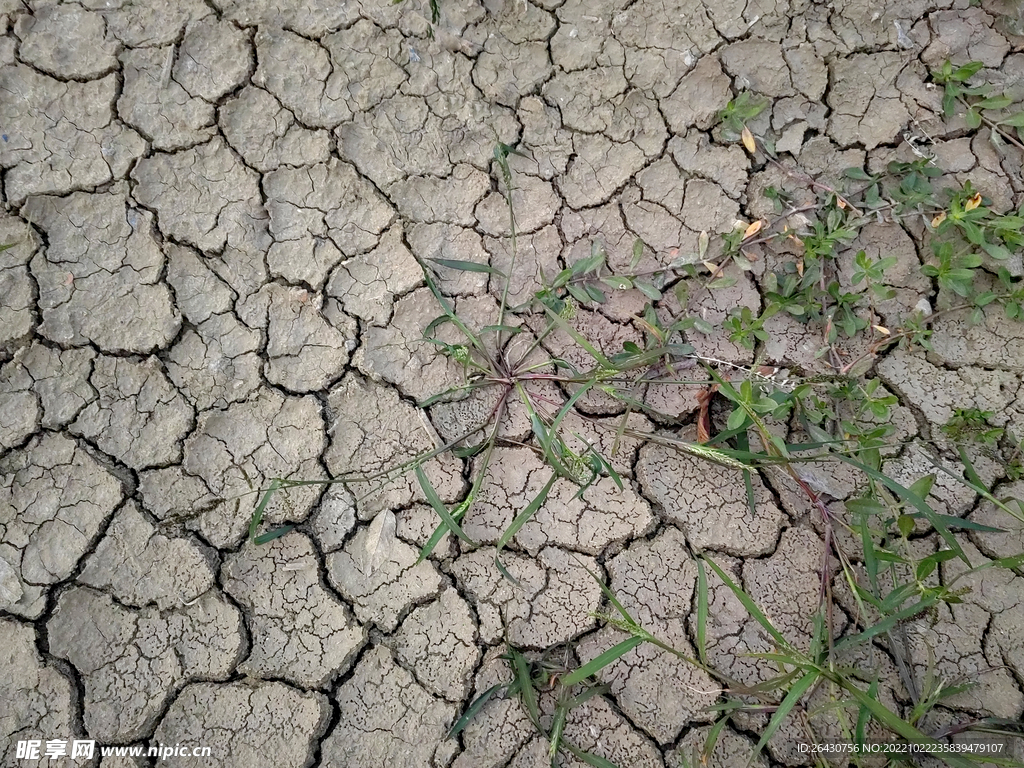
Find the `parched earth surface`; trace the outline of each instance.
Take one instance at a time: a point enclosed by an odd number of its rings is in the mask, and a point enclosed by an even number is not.
[[[952,182],[972,181],[1003,212],[1022,202],[1021,152],[941,115],[941,93],[927,81],[931,67],[977,60],[1016,97],[1024,96],[1024,46],[1004,8],[988,0],[854,0],[829,4],[794,0],[442,0],[436,27],[416,1],[362,0],[0,0],[0,163],[3,185],[0,274],[0,760],[20,766],[12,745],[22,739],[93,739],[102,745],[209,745],[213,759],[171,758],[166,765],[488,768],[548,766],[547,749],[516,700],[492,700],[457,739],[445,734],[470,700],[509,674],[500,656],[506,641],[529,653],[556,647],[569,666],[593,658],[622,637],[592,615],[608,608],[586,568],[601,576],[651,632],[692,654],[696,553],[708,553],[734,575],[786,635],[806,645],[819,593],[821,530],[794,487],[772,475],[754,479],[757,515],[749,514],[739,476],[658,445],[631,443],[615,459],[625,490],[602,478],[580,498],[565,480],[502,556],[515,585],[493,567],[497,538],[547,478],[536,453],[517,445],[531,426],[514,410],[465,531],[479,546],[446,540],[425,563],[416,556],[437,522],[414,477],[379,488],[307,485],[274,495],[260,529],[295,522],[295,531],[257,547],[247,536],[259,489],[276,476],[316,480],[395,466],[486,416],[493,404],[479,399],[417,407],[464,375],[420,336],[439,312],[416,259],[457,259],[509,269],[508,213],[493,153],[496,138],[513,145],[520,257],[511,276],[510,303],[521,304],[549,276],[603,244],[614,268],[627,269],[637,237],[646,244],[638,269],[654,269],[711,236],[772,211],[762,191],[789,179],[722,136],[716,113],[743,90],[771,99],[750,129],[774,143],[783,163],[828,184],[848,165],[877,169],[924,141]],[[937,322],[932,354],[892,352],[876,373],[901,401],[892,418],[905,447],[886,457],[886,472],[908,482],[932,470],[926,452],[956,407],[978,407],[1024,435],[1024,328],[991,311],[976,327],[953,315]],[[600,673],[609,690],[572,712],[565,736],[621,766],[673,766],[707,737],[718,692],[710,677],[652,646],[641,646]],[[1020,720],[1024,707],[1024,579],[991,569],[973,577],[963,603],[906,625],[911,671],[979,682],[939,708],[949,720],[990,716]],[[766,668],[745,654],[772,649],[722,581],[710,577],[709,660],[746,685],[763,681]],[[838,257],[898,255],[891,314],[937,299],[931,280],[920,277],[921,230],[879,221]],[[641,294],[629,291],[574,321],[610,352],[641,338]],[[442,271],[441,288],[471,323],[492,323],[502,284],[486,272]],[[804,326],[777,315],[763,361],[811,374],[825,365]],[[931,495],[941,511],[1008,528],[1013,523],[958,484],[938,482]],[[717,324],[733,306],[760,307],[760,267],[700,302],[702,317]],[[649,394],[668,419],[630,423],[689,439],[696,390]],[[447,503],[465,498],[472,462],[447,456],[426,465],[426,475]],[[765,721],[747,716],[721,732],[712,765],[743,762]],[[880,671],[881,698],[900,710],[912,701],[882,644],[848,663]],[[810,765],[800,724],[789,721],[772,739],[759,765]],[[1020,524],[1009,533],[962,536],[975,563],[1024,550]],[[743,365],[754,358],[721,332],[693,339],[702,354]],[[859,479],[811,469],[838,516]],[[622,405],[590,395],[580,405],[593,416],[613,418]],[[1020,497],[995,466],[978,466],[986,481]],[[552,335],[547,352],[572,358],[570,338]],[[103,757],[103,766],[135,765],[131,758]],[[572,429],[603,440],[582,418]],[[932,578],[954,576],[955,560]]]

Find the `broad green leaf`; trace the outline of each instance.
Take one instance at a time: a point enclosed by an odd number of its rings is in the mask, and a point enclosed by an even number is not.
[[[586,305],[592,300],[585,288],[575,284],[567,284],[567,289],[571,296],[582,304]]]
[[[742,407],[738,406],[730,413],[726,426],[728,430],[739,430],[746,422],[748,417],[746,412]]]
[[[654,301],[660,300],[663,297],[661,291],[648,281],[642,280],[634,280],[634,286],[639,290],[648,298]]]
[[[921,497],[922,499],[927,497],[931,491],[936,477],[935,473],[931,473],[918,479],[909,487],[909,491]]]
[[[874,178],[870,174],[866,173],[862,168],[856,167],[851,167],[844,170],[843,175],[848,178],[864,181],[870,181]]]
[[[965,81],[974,75],[984,67],[984,63],[980,61],[973,61],[961,66],[954,71],[951,76],[956,81],[961,82]]]
[[[867,517],[884,514],[887,510],[877,499],[870,497],[862,497],[849,500],[846,503],[847,510],[855,514]]]

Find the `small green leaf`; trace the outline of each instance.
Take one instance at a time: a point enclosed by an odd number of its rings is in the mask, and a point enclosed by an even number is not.
[[[584,305],[591,303],[591,298],[585,289],[579,285],[575,284],[567,284],[567,289],[571,296]]]
[[[982,119],[980,114],[972,108],[965,113],[965,121],[968,127],[972,129],[976,129],[980,127],[982,123]]]
[[[926,498],[930,493],[936,478],[935,472],[920,478],[911,485],[908,490],[922,498]]]
[[[644,243],[641,238],[636,238],[633,245],[632,252],[632,258],[630,266],[630,271],[635,270],[642,258],[644,247]]]
[[[984,67],[984,63],[980,61],[973,61],[961,66],[952,73],[951,78],[959,82],[963,82],[970,78]]]
[[[739,280],[734,276],[725,276],[712,281],[708,284],[708,288],[713,290],[716,289],[722,289],[734,286]]]
[[[1024,127],[1024,112],[1018,112],[1006,118],[1001,119],[997,122],[1001,125],[1007,125],[1019,128]]]
[[[870,516],[883,514],[887,509],[876,499],[871,497],[863,497],[848,500],[846,503],[847,510],[858,515]]]
[[[634,283],[635,288],[639,290],[648,298],[654,301],[660,300],[662,297],[662,293],[650,282],[642,280],[635,280]]]
[[[627,290],[633,288],[633,283],[629,278],[618,276],[607,276],[600,279],[603,283],[614,289],[623,290]]]
[[[1003,109],[1011,105],[1013,101],[1010,97],[1003,95],[999,96],[986,98],[972,105],[976,109],[989,109],[994,110]]]
[[[726,428],[729,430],[737,430],[741,428],[748,418],[746,411],[741,407],[737,406],[730,414],[727,423]]]

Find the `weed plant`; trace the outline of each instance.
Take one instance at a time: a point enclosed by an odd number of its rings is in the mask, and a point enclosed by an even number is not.
[[[955,584],[967,574],[994,567],[1024,576],[1024,554],[972,565],[954,532],[1000,530],[936,511],[928,499],[938,474],[947,474],[1015,520],[1024,521],[1024,502],[994,495],[973,466],[979,452],[1002,463],[1010,479],[1023,475],[1020,437],[990,423],[994,413],[960,408],[943,430],[966,470],[963,478],[935,457],[935,471],[906,486],[882,472],[883,450],[892,447],[891,409],[897,400],[867,375],[878,356],[893,347],[928,348],[935,319],[959,312],[975,323],[997,308],[1010,319],[1024,320],[1024,284],[1001,264],[1024,245],[1024,210],[1000,214],[973,188],[934,190],[940,171],[927,156],[909,163],[892,163],[880,174],[853,167],[844,174],[849,188],[833,188],[789,170],[786,174],[817,192],[814,205],[795,207],[787,190],[766,190],[777,207],[777,219],[743,224],[724,238],[720,258],[708,261],[709,235],[701,234],[697,250],[652,271],[636,271],[646,247],[637,240],[630,271],[614,273],[602,248],[544,279],[544,285],[524,306],[509,306],[509,281],[518,255],[510,145],[497,141],[493,161],[508,200],[512,262],[505,274],[486,264],[440,259],[420,262],[425,282],[442,312],[427,328],[424,340],[464,367],[464,381],[424,402],[424,407],[489,388],[498,394],[487,422],[428,452],[371,478],[346,476],[327,481],[354,485],[413,473],[440,522],[419,556],[426,559],[446,535],[476,546],[461,525],[480,496],[509,406],[521,402],[533,430],[530,446],[550,468],[548,479],[499,537],[494,567],[514,582],[501,557],[519,530],[545,503],[557,479],[569,480],[581,494],[602,475],[623,486],[609,458],[580,436],[567,434],[566,419],[586,394],[599,391],[620,401],[626,410],[614,434],[670,447],[741,473],[753,507],[752,473],[784,471],[799,488],[824,532],[820,598],[812,640],[806,649],[783,634],[735,580],[710,557],[699,557],[695,607],[695,658],[672,648],[643,628],[596,573],[610,610],[599,618],[623,632],[622,641],[575,669],[556,653],[527,654],[509,645],[505,655],[512,681],[480,693],[451,729],[455,738],[493,696],[518,696],[533,726],[549,741],[552,766],[565,751],[589,766],[611,767],[608,759],[582,750],[563,737],[569,711],[608,689],[595,679],[605,667],[645,642],[707,671],[722,687],[710,736],[693,761],[705,765],[725,724],[744,711],[769,715],[751,763],[788,717],[796,715],[815,739],[810,694],[824,690],[849,742],[863,748],[876,732],[939,752],[955,733],[1021,734],[1020,725],[983,716],[944,730],[927,727],[927,715],[973,682],[916,679],[911,673],[903,623],[962,601],[965,592]],[[753,246],[784,238],[796,241],[793,257],[763,277],[764,309],[736,308],[723,323],[730,340],[758,351],[769,338],[766,321],[783,312],[815,331],[832,374],[782,380],[758,364],[743,369],[698,354],[700,339],[717,329],[692,308],[695,296],[735,284],[737,272],[753,270]],[[845,291],[838,278],[837,256],[869,222],[917,219],[925,222],[933,256],[921,271],[938,285],[941,305],[934,312],[910,311],[895,328],[882,326],[875,306],[894,297],[884,278],[897,258],[869,259],[862,250],[853,258],[852,283],[863,292]],[[771,640],[772,651],[760,657],[777,672],[758,687],[744,686],[709,664],[706,639],[709,608],[708,572],[716,574]],[[1024,113],[1008,114],[1009,100],[967,83],[981,65],[947,66],[932,74],[944,89],[946,110],[965,109],[969,127],[989,126],[993,135],[1019,147]],[[628,428],[628,414],[650,408],[636,393],[642,387],[681,383],[703,386],[695,442]],[[636,321],[645,338],[609,355],[573,326],[574,312],[606,302],[609,292],[635,289],[646,297],[647,305]],[[494,323],[474,331],[438,287],[445,271],[484,271],[504,286]],[[909,699],[902,713],[882,703],[878,683],[841,661],[849,651],[878,644],[894,657]],[[862,495],[847,502],[848,518],[839,519],[802,469],[811,462],[842,462],[863,475]],[[425,462],[449,450],[461,458],[476,457],[470,490],[453,508],[442,501],[422,469]],[[746,125],[765,105],[743,94],[721,112],[722,129],[764,160],[781,166],[771,147],[753,137]],[[833,572],[849,589],[856,606],[851,627],[842,637],[833,636]],[[259,535],[262,513],[272,494],[312,481],[278,478],[264,490],[249,531],[257,544],[283,534],[289,526]],[[566,334],[590,359],[585,368],[543,353],[545,341],[556,331]],[[1020,765],[1000,755],[940,752],[948,766]],[[910,536],[933,530],[942,542],[937,552],[915,555]],[[553,408],[532,392],[538,381],[562,386],[565,401]],[[945,561],[961,560],[967,568],[943,583],[930,578]],[[782,423],[801,429],[810,441],[791,444],[770,426]],[[838,349],[842,339],[864,339],[867,350],[850,360]],[[716,435],[709,404],[716,397],[729,413]],[[447,323],[459,330],[460,343],[442,342],[434,333]],[[673,316],[657,309],[670,290],[682,309]],[[555,691],[553,713],[541,712],[541,692]],[[795,213],[813,214],[799,230],[786,228]],[[687,367],[701,372],[698,379],[681,378]],[[848,759],[859,766],[866,756],[850,753]],[[890,765],[902,764],[904,756],[888,755]],[[851,552],[840,540],[860,543]]]

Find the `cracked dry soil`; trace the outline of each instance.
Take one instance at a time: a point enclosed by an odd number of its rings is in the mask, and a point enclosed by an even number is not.
[[[281,475],[317,480],[397,464],[487,415],[493,403],[474,398],[418,410],[417,403],[461,379],[460,367],[418,340],[438,311],[415,259],[461,259],[508,269],[508,212],[491,163],[495,134],[524,154],[511,157],[520,237],[509,300],[516,305],[538,289],[538,267],[550,275],[603,242],[613,268],[628,266],[636,237],[647,243],[639,269],[667,264],[669,249],[695,250],[699,232],[720,233],[771,210],[761,191],[781,178],[716,132],[717,111],[744,89],[772,100],[751,126],[798,166],[826,181],[848,166],[878,167],[907,155],[906,129],[934,138],[933,151],[953,181],[971,181],[1005,211],[1024,196],[1020,152],[941,120],[941,95],[926,83],[929,67],[978,59],[1011,90],[1024,94],[1024,42],[1004,27],[997,0],[848,0],[443,0],[434,32],[417,3],[382,0],[0,0],[0,148],[4,209],[1,218],[0,312],[0,765],[20,767],[13,745],[21,739],[93,739],[102,745],[209,745],[213,758],[172,757],[166,765],[528,768],[547,765],[546,749],[515,700],[492,701],[456,740],[445,733],[472,698],[509,674],[499,656],[505,638],[525,650],[564,644],[582,663],[618,640],[594,618],[603,596],[581,565],[603,575],[644,626],[682,651],[692,652],[696,552],[709,552],[737,577],[789,638],[809,638],[818,591],[821,535],[793,487],[774,475],[755,479],[758,514],[750,516],[734,475],[659,446],[630,443],[616,461],[627,487],[619,493],[606,477],[578,499],[567,482],[516,536],[506,561],[517,588],[494,569],[494,543],[546,477],[534,453],[511,445],[498,451],[481,501],[464,523],[479,548],[448,540],[423,564],[416,557],[437,521],[413,478],[356,500],[339,486],[297,488],[273,497],[265,520],[299,527],[263,547],[246,539],[256,488]],[[950,316],[936,323],[933,354],[889,353],[876,370],[901,402],[893,417],[906,448],[887,457],[886,472],[911,480],[930,469],[923,449],[956,407],[982,407],[1024,434],[1024,329],[992,311],[977,328]],[[715,686],[706,674],[651,646],[641,646],[600,673],[611,690],[572,712],[565,736],[625,767],[674,767],[687,745],[704,744]],[[963,604],[907,626],[914,672],[977,676],[979,686],[946,702],[948,714],[1020,719],[1024,708],[1024,579],[989,569]],[[742,683],[761,683],[766,671],[743,653],[771,650],[731,592],[712,576],[709,658]],[[920,231],[880,222],[843,254],[898,255],[893,312],[935,295],[920,273]],[[633,319],[645,299],[632,291],[579,318],[609,351],[642,337]],[[483,272],[447,272],[441,287],[470,322],[491,322],[501,288]],[[776,315],[766,362],[820,371],[804,326]],[[696,392],[679,387],[650,394],[652,406],[677,418],[658,425],[634,414],[630,427],[677,429],[697,408]],[[760,307],[758,271],[702,302],[704,318],[719,323],[732,306]],[[721,733],[712,763],[723,768],[744,760],[764,722],[750,716]],[[1007,525],[961,485],[938,482],[932,496],[941,512]],[[758,765],[809,765],[797,724],[786,722]],[[464,497],[469,467],[448,455],[425,469],[446,502]],[[958,535],[977,562],[1024,550],[1021,533]],[[891,659],[875,647],[883,697],[898,709],[909,702]],[[752,355],[719,332],[699,341],[701,353],[742,364]],[[858,481],[839,472],[818,477],[840,510]],[[588,414],[613,419],[622,405],[593,395],[579,402]],[[49,764],[155,765],[150,758],[98,757]],[[530,423],[511,411],[507,437],[525,437]],[[549,352],[574,354],[555,333]]]

